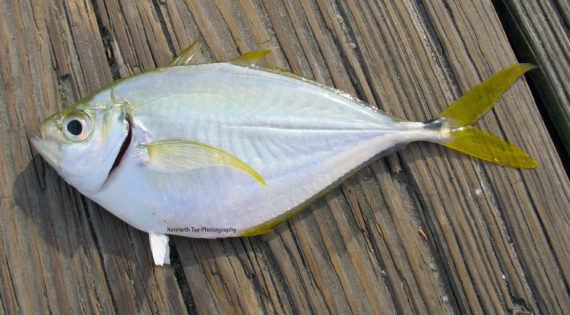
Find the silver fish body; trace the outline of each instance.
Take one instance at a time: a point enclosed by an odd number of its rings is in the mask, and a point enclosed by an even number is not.
[[[205,238],[215,238],[257,235],[268,231],[363,165],[380,155],[413,141],[432,141],[484,160],[512,167],[533,168],[538,164],[517,147],[472,126],[522,74],[531,69],[532,65],[520,64],[506,68],[467,93],[444,111],[431,123],[408,122],[381,114],[345,93],[281,71],[257,68],[251,65],[269,52],[261,51],[245,54],[228,63],[190,65],[197,48],[193,44],[175,60],[172,66],[158,69],[115,82],[43,122],[39,134],[32,140],[35,147],[67,182],[126,222],[149,234],[152,253],[156,264],[169,263],[168,234]]]
[[[185,67],[173,67],[141,75],[122,82],[112,88],[113,102],[124,104],[133,136],[125,155],[103,188],[94,192],[82,192],[122,219],[143,231],[197,237],[213,238],[235,236],[297,208],[353,170],[390,148],[412,141],[437,139],[439,132],[427,130],[422,123],[402,122],[375,112],[343,94],[305,81],[264,71],[223,63]],[[257,171],[265,181],[266,186],[244,173],[231,168],[213,165],[185,171],[165,171],[147,167],[144,154],[137,149],[146,143],[165,139],[184,139],[201,142],[233,154]]]

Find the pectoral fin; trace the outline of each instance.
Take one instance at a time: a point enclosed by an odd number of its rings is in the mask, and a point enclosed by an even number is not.
[[[265,56],[271,52],[271,50],[259,50],[255,51],[252,51],[241,55],[231,60],[230,63],[233,64],[243,66],[252,66],[263,59]]]
[[[266,183],[260,174],[250,166],[233,155],[225,151],[196,141],[180,140],[162,140],[144,144],[139,147],[146,164],[156,170],[164,172],[178,172],[190,170],[198,168],[213,166],[222,166],[229,167],[244,172],[266,187]]]
[[[169,242],[169,238],[166,234],[161,234],[149,233],[149,238],[151,250],[153,258],[155,264],[161,266],[165,264],[170,264],[170,255]]]
[[[207,63],[208,59],[204,56],[203,52],[203,48],[201,43],[199,40],[195,40],[192,44],[181,52],[173,61],[169,66],[180,66],[200,64]]]

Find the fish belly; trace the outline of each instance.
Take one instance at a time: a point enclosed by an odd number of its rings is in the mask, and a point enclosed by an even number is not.
[[[131,105],[134,139],[123,160],[106,187],[92,198],[119,217],[137,228],[149,232],[208,238],[239,236],[245,231],[274,219],[298,207],[380,153],[400,144],[430,138],[421,123],[402,122],[380,114],[335,91],[304,81],[263,71],[226,64],[213,64],[191,67],[174,67],[135,77],[120,84],[113,91],[115,98]],[[169,139],[196,141],[228,152],[253,168],[263,177],[266,187],[240,170],[215,165],[187,170],[161,172],[148,167],[137,153],[136,148],[140,144]]]

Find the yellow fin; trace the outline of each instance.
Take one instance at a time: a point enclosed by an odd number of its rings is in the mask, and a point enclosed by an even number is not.
[[[451,131],[450,141],[441,144],[447,147],[460,152],[486,161],[505,166],[516,168],[534,168],[539,165],[535,160],[515,145],[508,142],[499,137],[474,127],[462,127]]]
[[[299,80],[301,80],[306,81],[307,79],[298,75],[295,74],[287,70],[281,68],[273,67],[264,67],[263,70],[281,75],[293,78]]]
[[[173,61],[169,66],[182,66],[189,65],[207,63],[207,58],[203,54],[203,46],[199,40],[195,40],[192,44],[182,51]]]
[[[266,186],[266,182],[259,173],[250,166],[231,154],[225,151],[196,141],[178,140],[161,140],[142,145],[139,148],[147,165],[154,169],[164,172],[179,172],[199,168],[211,166],[223,166],[232,168],[246,173],[264,186]]]
[[[497,103],[503,93],[507,91],[514,82],[526,72],[536,67],[530,64],[515,64],[503,69],[490,78],[472,88],[440,114],[439,117],[451,119],[456,126],[467,126],[471,125],[477,121]]]
[[[263,58],[271,52],[271,50],[255,50],[257,51],[252,51],[241,55],[231,60],[230,63],[235,65],[246,66],[252,66],[263,59]]]
[[[496,136],[471,126],[495,105],[503,93],[507,91],[514,82],[526,72],[536,67],[530,64],[516,64],[503,69],[493,76],[471,89],[439,115],[440,119],[434,120],[433,124],[441,126],[442,137],[446,140],[439,142],[445,146],[465,154],[490,162],[514,168],[533,168],[539,165],[536,161],[518,147]]]
[[[269,221],[253,227],[246,230],[239,235],[243,237],[248,237],[255,236],[267,233],[274,229],[278,225],[286,221],[294,216],[304,209],[301,207],[291,211],[277,217]]]

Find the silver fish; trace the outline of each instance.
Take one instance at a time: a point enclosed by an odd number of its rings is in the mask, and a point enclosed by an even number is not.
[[[409,122],[379,113],[358,100],[342,92],[280,70],[259,68],[255,65],[268,51],[251,52],[227,63],[194,64],[199,45],[193,45],[183,52],[171,65],[117,81],[44,121],[32,144],[69,184],[132,226],[149,233],[154,262],[159,265],[169,262],[168,234],[204,238],[216,238],[257,235],[268,231],[297,212],[318,196],[370,161],[394,149],[413,141],[435,142],[484,160],[512,167],[531,168],[537,165],[534,160],[512,144],[472,126],[522,74],[531,69],[532,65],[520,64],[511,66],[474,88],[437,117],[429,122]]]

